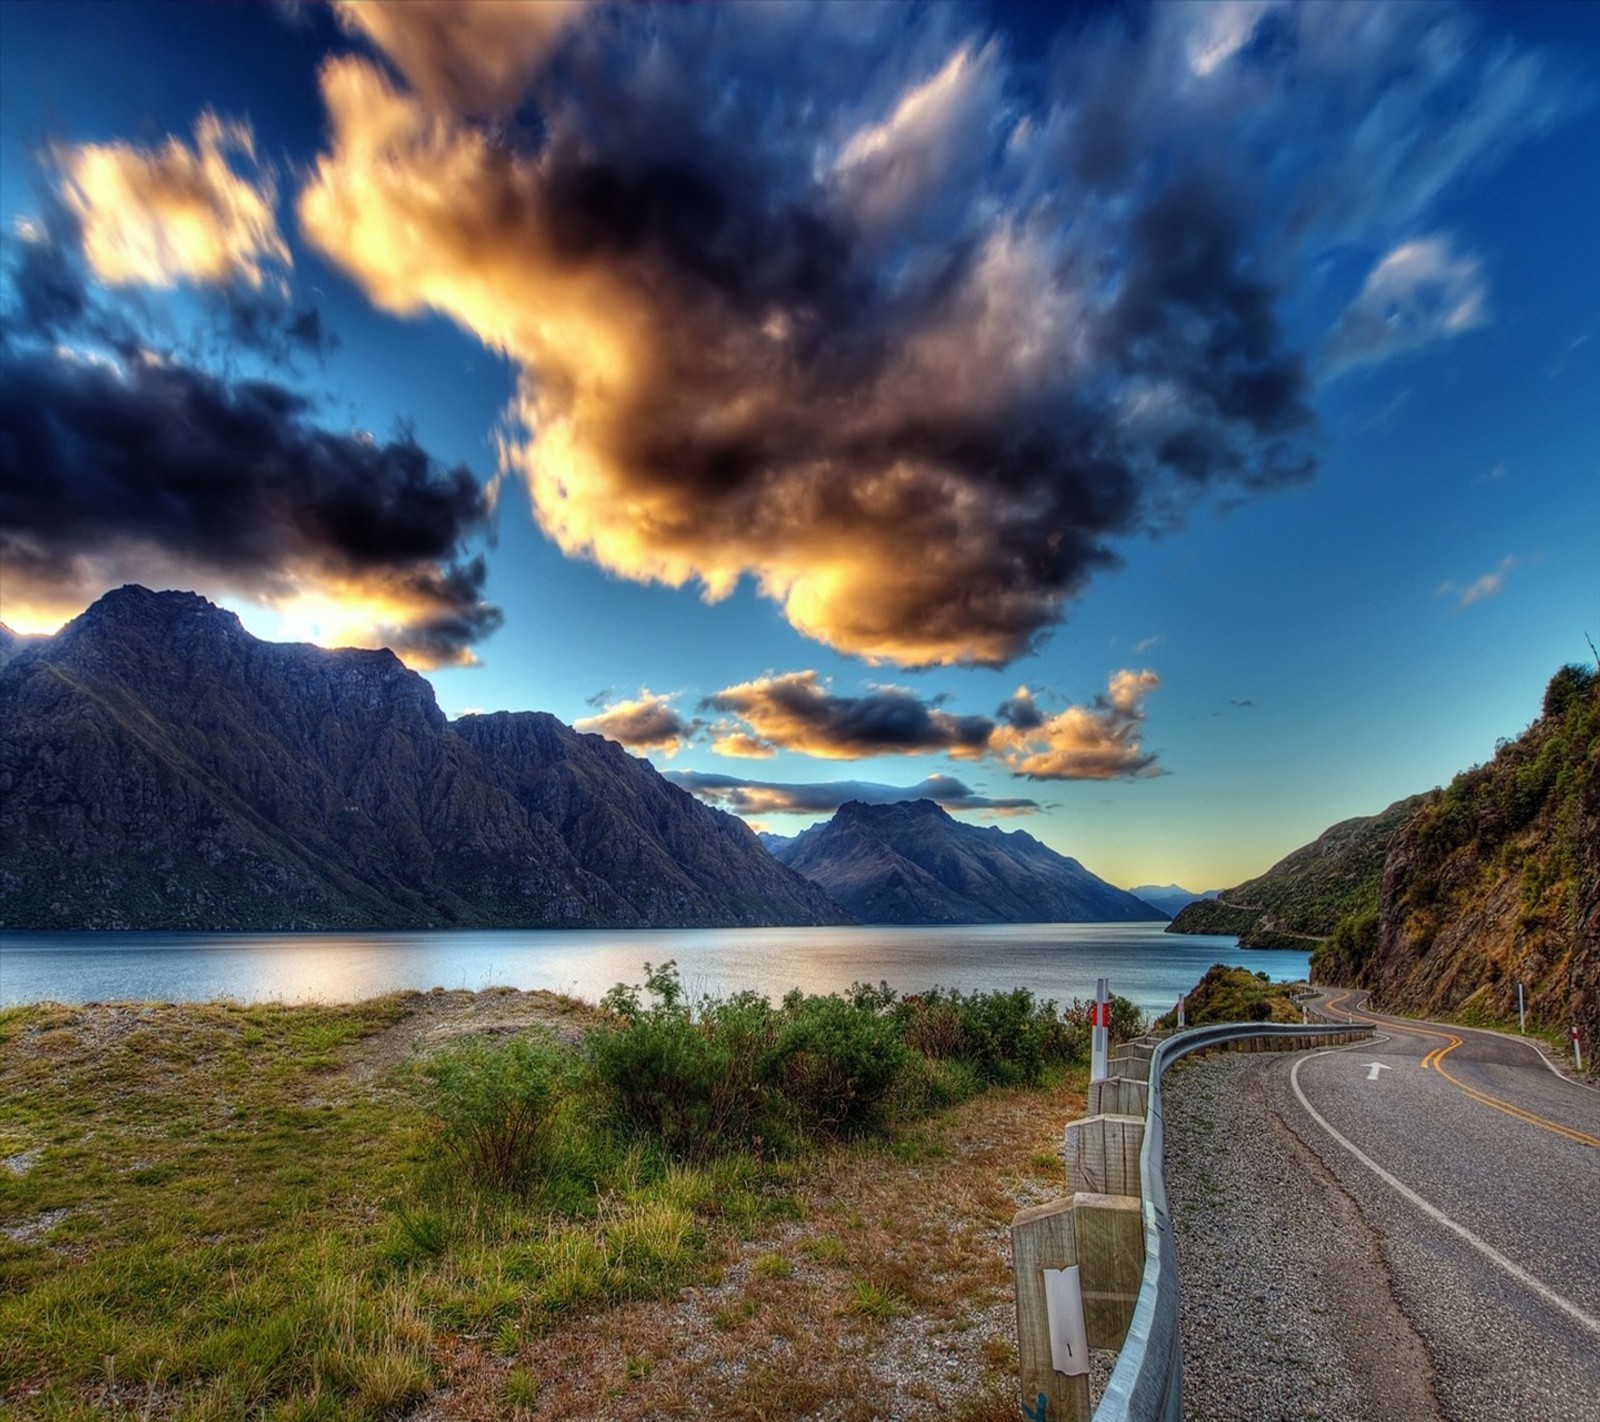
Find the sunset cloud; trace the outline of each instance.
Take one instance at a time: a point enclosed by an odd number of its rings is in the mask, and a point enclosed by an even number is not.
[[[1536,57],[1486,54],[1459,15],[1422,6],[1156,5],[1137,26],[1114,11],[1091,22],[1054,58],[1042,91],[1025,83],[1002,44],[953,7],[591,7],[509,42],[497,32],[511,11],[426,6],[343,11],[407,79],[404,85],[360,54],[328,59],[321,72],[328,140],[297,198],[302,232],[388,312],[443,314],[516,363],[520,383],[501,438],[502,468],[523,478],[540,525],[561,549],[624,577],[725,596],[747,578],[805,635],[873,663],[1002,665],[1032,649],[1130,535],[1180,524],[1198,504],[1236,502],[1301,482],[1313,471],[1312,373],[1280,313],[1306,303],[1334,246],[1376,261],[1360,293],[1316,293],[1348,308],[1333,347],[1344,366],[1472,324],[1485,300],[1472,258],[1402,239],[1458,174],[1546,124],[1561,101]],[[1041,774],[1054,762],[1044,749],[1017,754]]]
[[[333,7],[344,29],[364,36],[385,54],[414,90],[434,103],[465,113],[499,116],[516,107],[565,26],[582,10],[581,0],[408,0],[403,4],[378,4],[360,0],[334,0]]]
[[[667,771],[666,778],[707,802],[743,816],[774,814],[816,816],[832,814],[844,804],[854,801],[881,805],[929,798],[948,810],[986,810],[1001,814],[1028,814],[1042,809],[1037,801],[1025,798],[992,798],[973,791],[959,780],[948,776],[933,776],[913,786],[901,787],[855,780],[804,784],[751,781],[730,776],[690,771]]]
[[[670,757],[678,752],[701,728],[701,722],[685,720],[673,707],[671,695],[656,695],[643,688],[636,698],[622,700],[608,706],[597,715],[580,719],[573,723],[575,729],[584,733],[598,734],[619,743],[632,751],[644,752],[657,751]]]
[[[260,289],[272,267],[288,267],[292,258],[277,226],[275,184],[256,162],[254,137],[249,123],[225,122],[208,110],[197,119],[193,147],[172,136],[159,148],[145,148],[122,142],[56,147],[51,157],[60,177],[60,197],[81,228],[83,251],[96,278],[109,284],[169,288],[182,281],[206,284],[237,282]]]
[[[993,722],[983,717],[953,715],[924,702],[907,688],[877,687],[860,697],[835,695],[815,672],[810,670],[760,678],[723,689],[703,700],[700,708],[738,718],[748,743],[829,759],[857,759],[875,755],[942,753],[971,759],[981,755],[993,730]]]
[[[1071,706],[1056,714],[1040,718],[1016,719],[996,728],[990,746],[995,757],[1017,775],[1036,780],[1108,780],[1159,775],[1155,754],[1143,750],[1141,739],[1145,697],[1161,685],[1155,672],[1122,670],[1111,678],[1107,693],[1087,706]]]
[[[491,506],[476,479],[466,467],[444,468],[409,438],[383,443],[362,435],[333,433],[313,424],[306,400],[269,381],[227,382],[146,351],[116,359],[0,342],[0,542],[6,620],[29,630],[51,630],[107,590],[129,581],[247,600],[275,611],[286,632],[335,645],[388,646],[420,668],[472,661],[472,645],[498,625],[502,614],[482,600],[485,564],[465,551],[468,540],[486,530]]]

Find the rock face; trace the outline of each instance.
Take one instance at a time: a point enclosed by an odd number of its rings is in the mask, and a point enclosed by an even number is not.
[[[1543,714],[1521,737],[1500,745],[1493,761],[1457,776],[1446,790],[1432,794],[1395,836],[1388,851],[1376,915],[1342,929],[1312,966],[1317,979],[1372,988],[1378,1005],[1402,1011],[1515,1020],[1517,981],[1523,982],[1533,1022],[1564,1033],[1576,1022],[1590,1060],[1600,1039],[1600,677],[1580,666],[1559,671],[1546,691]]]
[[[743,822],[703,805],[613,744],[535,712],[446,720],[427,683],[389,653],[261,643],[232,615],[193,595],[127,587],[110,594],[51,639],[8,639],[0,680],[0,927],[258,929],[486,926],[693,926],[841,922],[846,915],[811,883],[775,864]]]
[[[885,805],[845,804],[828,823],[812,827],[775,851],[783,862],[815,881],[862,922],[903,924],[1162,920],[1164,914],[1023,833],[960,824],[930,800]]]
[[[1417,810],[1425,797],[1417,796],[1394,803],[1375,816],[1353,818],[1331,827],[1314,841],[1289,854],[1261,876],[1221,892],[1215,900],[1195,903],[1179,912],[1167,931],[1182,933],[1239,935],[1241,947],[1310,949],[1333,933],[1343,919],[1376,908],[1388,848],[1399,827]]]

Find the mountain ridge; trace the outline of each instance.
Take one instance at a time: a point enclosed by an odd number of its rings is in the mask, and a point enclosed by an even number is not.
[[[234,615],[191,593],[154,593],[131,584],[108,594],[54,637],[15,649],[0,672],[0,927],[373,928],[476,926],[692,926],[844,922],[847,916],[812,884],[774,864],[744,823],[699,802],[612,743],[579,733],[543,712],[447,720],[427,682],[389,653],[258,641]]]
[[[849,801],[828,821],[807,830],[773,851],[776,858],[817,882],[861,922],[914,924],[1082,921],[1159,921],[1167,915],[1095,876],[1076,860],[1058,854],[1024,832],[975,827],[955,820],[931,800],[917,800],[878,805]]]

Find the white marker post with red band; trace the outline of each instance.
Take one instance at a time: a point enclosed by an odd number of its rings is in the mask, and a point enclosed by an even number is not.
[[[1570,1033],[1575,1059],[1575,1066],[1578,1071],[1583,1071],[1583,1062],[1580,1039],[1579,1027],[1574,1023]]]
[[[1096,999],[1092,1012],[1091,1082],[1103,1080],[1107,1077],[1109,1052],[1109,992],[1107,978],[1101,978],[1097,980]]]

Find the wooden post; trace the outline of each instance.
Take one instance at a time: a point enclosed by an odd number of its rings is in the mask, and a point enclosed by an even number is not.
[[[1130,1115],[1142,1118],[1147,1114],[1149,1086],[1147,1081],[1118,1077],[1091,1083],[1088,1092],[1088,1111],[1090,1115],[1111,1114]]]
[[[1150,1058],[1133,1056],[1120,1055],[1111,1059],[1107,1068],[1107,1077],[1113,1078],[1123,1077],[1148,1082],[1151,1064]]]
[[[1099,1114],[1067,1124],[1064,1134],[1064,1153],[1067,1190],[1123,1196],[1138,1196],[1140,1192],[1139,1158],[1144,1138],[1144,1120],[1142,1116],[1115,1114]]]
[[[1145,1262],[1142,1201],[1135,1196],[1079,1192],[1073,1196],[1073,1217],[1077,1257],[1080,1264],[1085,1320],[1090,1347],[1119,1350],[1125,1338],[1139,1294]]]
[[[1078,1264],[1078,1241],[1074,1226],[1074,1196],[1018,1212],[1011,1229],[1018,1323],[1018,1355],[1023,1413],[1034,1422],[1089,1422],[1092,1413],[1087,1358],[1082,1360],[1083,1372],[1069,1375],[1054,1370],[1044,1275],[1045,1269],[1065,1269]]]

